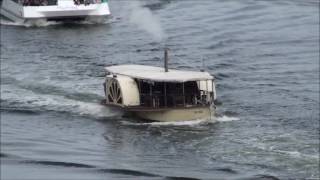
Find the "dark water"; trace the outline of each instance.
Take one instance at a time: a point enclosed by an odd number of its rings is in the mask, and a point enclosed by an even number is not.
[[[315,0],[247,0],[243,1],[203,0],[199,1],[183,0],[150,0],[145,7],[150,9],[160,20],[166,39],[159,44],[153,37],[129,21],[127,15],[129,1],[115,0],[110,3],[113,17],[107,24],[93,25],[84,23],[47,25],[43,27],[26,27],[8,23],[1,26],[1,179],[118,179],[122,178],[143,179],[174,179],[178,177],[202,179],[258,179],[319,178],[319,2]],[[206,70],[216,75],[218,99],[222,104],[218,106],[218,122],[200,121],[177,123],[140,123],[128,117],[123,117],[120,112],[100,106],[99,102],[103,97],[102,83],[104,78],[104,66],[110,64],[134,63],[160,66],[164,44],[171,49],[170,67],[197,70],[202,66],[202,58],[205,59]]]

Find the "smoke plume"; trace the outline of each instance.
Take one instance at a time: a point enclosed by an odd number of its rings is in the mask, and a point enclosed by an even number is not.
[[[135,0],[134,0],[130,2],[130,15],[129,13],[130,18],[130,22],[136,25],[141,29],[145,31],[151,35],[156,41],[160,42],[164,40],[165,36],[163,29],[162,29],[160,21],[148,8],[142,7],[142,5],[139,1]]]

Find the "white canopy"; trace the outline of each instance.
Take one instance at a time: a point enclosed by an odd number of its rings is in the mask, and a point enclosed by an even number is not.
[[[192,81],[209,80],[213,79],[213,75],[212,77],[208,72],[188,71],[169,69],[168,72],[165,72],[164,68],[151,66],[139,65],[114,65],[116,66],[111,66],[105,67],[106,71],[107,71],[113,74],[117,74],[131,77],[141,79],[162,82],[183,82]]]

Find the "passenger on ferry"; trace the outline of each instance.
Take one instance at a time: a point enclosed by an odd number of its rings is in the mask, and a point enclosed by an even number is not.
[[[74,0],[74,4],[76,5],[80,5],[80,0]]]
[[[48,0],[23,0],[19,2],[23,4],[23,6],[44,6],[48,5]]]

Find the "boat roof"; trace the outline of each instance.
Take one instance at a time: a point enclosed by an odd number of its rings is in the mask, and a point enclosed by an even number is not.
[[[117,74],[131,77],[139,79],[162,82],[185,82],[189,81],[210,80],[214,77],[207,72],[189,71],[181,70],[169,69],[168,72],[165,72],[164,68],[160,67],[141,65],[113,65],[115,66],[111,66],[105,67],[105,70],[113,74]]]

